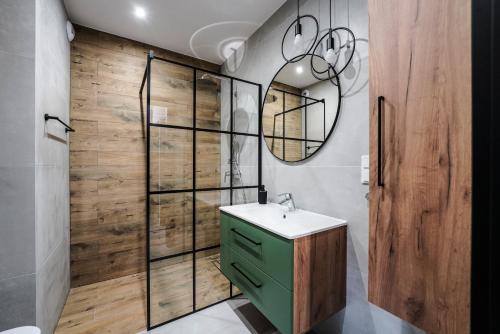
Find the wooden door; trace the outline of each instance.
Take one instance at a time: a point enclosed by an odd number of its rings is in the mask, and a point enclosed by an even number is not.
[[[369,301],[430,333],[470,333],[470,327],[471,175],[471,0],[369,0],[370,90],[370,227],[369,262]],[[378,96],[383,96],[381,112],[381,125],[379,130]],[[381,148],[381,160],[377,159],[379,131]],[[381,168],[382,187],[378,185],[378,168]]]

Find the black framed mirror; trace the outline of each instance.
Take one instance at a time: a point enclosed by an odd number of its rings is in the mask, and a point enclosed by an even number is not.
[[[340,81],[332,75],[333,68],[323,58],[313,54],[307,54],[296,61],[286,62],[277,72],[267,90],[263,106],[262,129],[265,141],[271,153],[277,158],[283,161],[294,162],[305,160],[318,152],[331,135],[338,121],[341,104],[341,92]]]

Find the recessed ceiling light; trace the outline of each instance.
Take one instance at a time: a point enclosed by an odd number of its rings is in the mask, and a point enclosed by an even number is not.
[[[136,6],[134,10],[134,13],[137,18],[142,19],[146,18],[146,12],[144,8],[142,7]]]
[[[302,74],[303,72],[303,67],[299,65],[296,67],[296,73],[298,74]]]

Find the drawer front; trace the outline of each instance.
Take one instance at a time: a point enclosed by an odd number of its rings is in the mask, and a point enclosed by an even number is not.
[[[289,290],[293,290],[293,241],[278,236],[229,215],[221,213],[221,243],[229,246],[235,251],[247,260],[280,283]]]
[[[283,287],[262,271],[238,253],[226,246],[222,246],[221,251],[221,268],[223,272],[244,294],[266,317],[280,332],[285,334],[292,333],[292,324],[293,320],[292,315],[292,292]]]

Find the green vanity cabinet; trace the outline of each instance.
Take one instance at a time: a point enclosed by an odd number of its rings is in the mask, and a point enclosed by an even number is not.
[[[240,219],[225,214],[221,214],[221,242],[229,246],[255,266],[270,276],[287,289],[292,290],[293,274],[293,240],[289,240],[271,233],[253,225],[247,223]]]
[[[229,247],[223,246],[225,248],[221,262],[221,268],[224,273],[245,295],[282,333],[292,333],[292,324],[290,320],[292,317],[292,292],[281,285],[261,270],[249,262],[249,261]]]
[[[282,334],[304,333],[315,324],[325,319],[345,306],[345,255],[345,226],[297,239],[287,239],[226,213],[221,211],[221,270],[230,281],[240,289],[243,293],[268,319]]]

